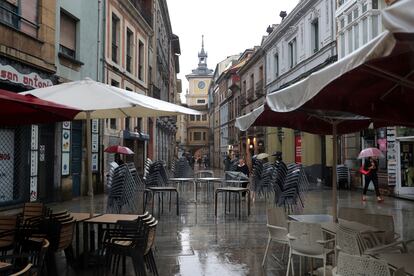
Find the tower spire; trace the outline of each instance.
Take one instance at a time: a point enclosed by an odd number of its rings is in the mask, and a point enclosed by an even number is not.
[[[200,69],[200,67],[207,68],[207,54],[204,49],[204,35],[202,35],[202,42],[201,53],[200,51],[198,55],[199,59],[199,63],[198,65]]]

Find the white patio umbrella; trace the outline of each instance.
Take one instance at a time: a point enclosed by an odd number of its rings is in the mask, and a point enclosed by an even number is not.
[[[82,110],[74,119],[85,119],[87,128],[87,170],[89,193],[92,203],[93,199],[93,193],[91,159],[91,119],[117,118],[134,117],[146,117],[169,116],[184,114],[201,115],[202,112],[187,108],[133,92],[125,90],[95,81],[87,77],[86,79],[28,91],[20,94],[30,94],[39,98]],[[91,214],[93,213],[91,207]]]

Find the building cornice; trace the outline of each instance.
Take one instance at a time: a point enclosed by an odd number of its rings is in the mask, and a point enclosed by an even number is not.
[[[321,0],[301,0],[295,7],[288,15],[285,19],[280,22],[280,23],[267,38],[263,43],[263,47],[266,52],[269,49],[289,31],[289,28],[294,26],[311,8],[313,6]]]

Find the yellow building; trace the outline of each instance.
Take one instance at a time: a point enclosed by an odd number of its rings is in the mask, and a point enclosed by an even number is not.
[[[189,83],[189,88],[186,95],[186,102],[189,108],[197,109],[206,113],[202,115],[187,115],[187,139],[186,150],[192,154],[196,158],[200,158],[208,154],[209,140],[208,134],[209,132],[209,123],[207,114],[208,112],[208,89],[213,77],[213,70],[207,68],[207,54],[204,49],[204,39],[202,39],[202,48],[198,55],[199,62],[197,68],[193,70],[191,74],[185,75]]]

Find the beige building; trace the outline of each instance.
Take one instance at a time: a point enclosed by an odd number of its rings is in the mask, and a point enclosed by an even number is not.
[[[56,0],[33,0],[29,1],[3,0],[1,4],[0,27],[0,89],[12,92],[20,92],[53,85],[58,83],[55,60],[56,55],[55,42],[56,18]],[[0,170],[0,202],[2,206],[19,204],[25,202],[39,200],[45,202],[59,199],[61,194],[60,180],[61,176],[61,169],[59,159],[62,149],[55,141],[61,141],[59,124],[43,124],[0,128],[0,150],[3,156],[10,156],[9,160],[3,160]]]
[[[153,30],[153,0],[139,1],[128,1],[106,0],[106,12],[104,60],[104,82],[124,89],[147,95],[149,90],[150,79],[149,68],[149,52]],[[135,152],[140,153],[129,157],[135,164],[138,170],[142,172],[143,166],[143,162],[147,155],[147,147],[150,133],[146,121],[141,118],[127,118],[125,119],[106,119],[104,122],[104,130],[103,145],[115,145],[122,144],[129,147]],[[105,159],[105,166],[112,161],[113,155],[106,154]]]
[[[213,70],[207,68],[207,54],[204,49],[204,38],[202,41],[202,48],[198,55],[199,62],[197,68],[193,70],[191,74],[185,75],[189,83],[189,89],[186,95],[186,100],[188,107],[206,112],[202,115],[191,115],[187,116],[187,136],[186,151],[190,152],[196,158],[200,158],[209,153],[209,122],[207,114],[208,114],[208,92],[213,75]]]

